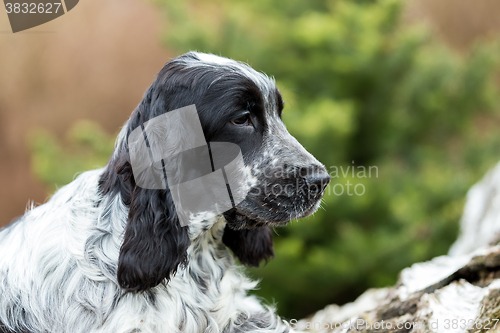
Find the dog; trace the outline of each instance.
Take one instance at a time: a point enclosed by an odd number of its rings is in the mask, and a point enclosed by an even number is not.
[[[281,119],[284,104],[274,80],[243,63],[210,54],[190,52],[171,60],[162,69],[117,137],[114,152],[105,168],[82,173],[74,181],[58,190],[45,204],[32,208],[22,217],[0,232],[0,333],[59,333],[218,332],[290,332],[290,325],[276,314],[273,307],[261,304],[257,297],[246,294],[257,285],[245,276],[241,266],[235,264],[235,257],[244,265],[255,266],[274,257],[271,228],[286,225],[289,221],[310,215],[318,209],[326,186],[330,179],[325,167],[309,153],[290,135]],[[195,105],[206,142],[229,142],[237,145],[241,151],[249,190],[244,200],[225,212],[209,218],[193,215],[187,226],[180,226],[170,189],[149,189],[136,186],[127,139],[132,131],[153,118],[188,105]]]

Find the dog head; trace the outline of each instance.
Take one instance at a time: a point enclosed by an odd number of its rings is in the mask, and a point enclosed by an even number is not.
[[[268,227],[284,225],[291,220],[304,217],[314,212],[318,207],[325,188],[330,179],[323,165],[304,149],[288,132],[281,119],[283,100],[272,79],[239,62],[209,54],[190,52],[168,62],[160,72],[120,134],[115,151],[100,181],[100,190],[103,195],[120,194],[123,201],[130,209],[118,266],[118,281],[123,288],[130,291],[146,290],[168,280],[175,272],[178,266],[186,263],[186,252],[190,242],[188,226],[182,228],[177,217],[172,196],[169,190],[147,190],[136,185],[131,166],[127,138],[131,132],[149,120],[170,111],[194,104],[197,110],[206,142],[230,142],[239,146],[245,165],[249,191],[245,198],[232,209],[223,214],[227,222],[222,240],[244,264],[255,266],[273,256],[271,231]]]

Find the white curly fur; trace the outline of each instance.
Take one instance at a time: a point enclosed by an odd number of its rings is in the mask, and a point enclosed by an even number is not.
[[[223,217],[211,220],[195,219],[190,227],[190,236],[192,243],[188,250],[188,265],[179,270],[166,286],[160,285],[144,293],[123,293],[116,280],[117,261],[128,213],[119,196],[100,198],[97,185],[102,169],[84,173],[71,183],[58,191],[48,202],[29,211],[19,221],[0,232],[0,292],[0,322],[13,332],[111,332],[116,333],[151,332],[238,332],[238,325],[245,332],[286,332],[289,326],[275,315],[272,308],[262,306],[255,297],[246,295],[248,290],[255,288],[256,284],[245,277],[238,267],[229,251],[222,243],[221,238],[226,223]],[[205,291],[191,278],[190,271],[195,271],[198,276],[202,276],[208,287]],[[268,321],[267,329],[259,329],[259,323]],[[96,206],[99,200],[104,200],[104,204]],[[201,232],[208,227],[209,231]]]
[[[128,225],[129,209],[125,195],[119,191],[102,194],[99,183],[105,169],[84,172],[72,182],[58,190],[47,203],[31,209],[20,219],[0,232],[0,333],[154,333],[198,332],[215,333],[251,332],[274,333],[291,332],[290,325],[278,317],[271,306],[265,306],[254,296],[247,295],[248,291],[256,287],[256,283],[249,280],[235,263],[231,253],[222,240],[226,224],[224,216],[207,219],[201,214],[191,217],[188,232],[190,244],[187,250],[187,264],[179,266],[168,282],[140,292],[128,292],[120,286],[117,275],[120,255]],[[200,66],[197,79],[218,66],[228,73],[237,72],[253,81],[262,93],[269,124],[260,149],[268,155],[259,156],[245,168],[249,186],[255,186],[261,182],[262,171],[268,160],[275,159],[279,156],[298,168],[315,165],[317,170],[324,169],[288,132],[276,113],[273,98],[268,97],[275,90],[273,81],[243,64],[215,56],[192,52],[176,59],[175,65],[184,69]],[[278,204],[274,207],[261,207],[264,217],[279,213],[290,214],[290,219],[300,217],[316,209],[321,195],[317,193],[314,200],[300,199],[287,210]],[[129,129],[125,126],[118,137],[115,151],[111,161],[120,159]],[[158,253],[159,258],[165,258],[169,253]],[[275,199],[264,197],[271,205]]]

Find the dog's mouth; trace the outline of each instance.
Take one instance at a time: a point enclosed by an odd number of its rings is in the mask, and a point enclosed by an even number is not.
[[[306,207],[292,205],[278,204],[268,208],[266,204],[259,205],[254,202],[244,202],[223,214],[230,225],[233,229],[251,229],[266,226],[277,226],[275,227],[286,226],[290,221],[300,219],[312,215],[319,207],[321,203],[320,198]]]
[[[291,167],[285,170],[277,168],[261,171],[253,185],[245,195],[245,199],[237,204],[233,209],[225,213],[226,220],[233,229],[241,229],[256,228],[264,226],[284,226],[293,220],[297,220],[313,214],[319,207],[327,186],[330,182],[330,178],[324,167],[316,166],[304,169]]]

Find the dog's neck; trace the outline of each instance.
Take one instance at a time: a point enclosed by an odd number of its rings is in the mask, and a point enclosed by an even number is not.
[[[200,215],[191,218],[188,226],[189,230],[189,236],[192,242],[196,242],[200,238],[213,238],[211,239],[222,241],[223,232],[226,225],[226,221],[223,215],[218,215],[214,217],[206,218]]]
[[[228,263],[233,263],[234,261],[228,248],[224,244],[222,240],[225,228],[227,222],[223,216],[221,215],[205,220],[192,220],[189,226],[189,233],[191,241],[191,244],[188,250],[188,256],[190,257],[188,261],[188,267],[192,261],[198,261],[197,257],[201,256],[205,258],[215,259],[216,260],[227,259]],[[205,251],[213,251],[209,256],[205,256]]]

